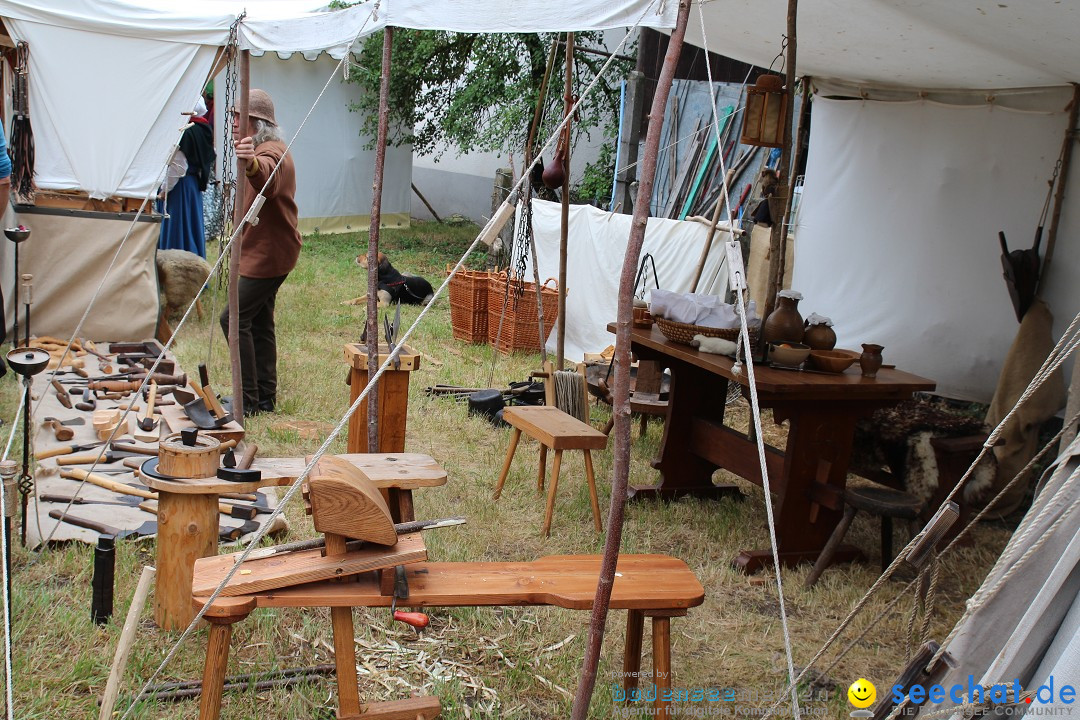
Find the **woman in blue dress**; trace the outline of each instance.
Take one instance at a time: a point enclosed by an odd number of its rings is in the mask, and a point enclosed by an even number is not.
[[[201,98],[195,108],[196,115],[192,117],[192,125],[185,130],[170,164],[163,200],[159,201],[159,209],[164,216],[159,243],[160,249],[182,249],[205,257],[205,235],[202,194],[210,179],[215,158],[212,127],[205,116],[207,109]]]

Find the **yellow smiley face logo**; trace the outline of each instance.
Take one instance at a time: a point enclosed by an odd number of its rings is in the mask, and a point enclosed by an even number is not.
[[[854,707],[862,709],[867,708],[874,703],[876,696],[876,688],[872,683],[864,678],[860,678],[849,687],[848,694],[849,701]]]

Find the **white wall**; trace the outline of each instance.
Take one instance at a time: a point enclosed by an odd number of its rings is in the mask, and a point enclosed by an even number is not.
[[[315,61],[307,61],[298,53],[284,61],[272,52],[252,59],[250,65],[251,87],[266,90],[274,100],[276,117],[288,140],[304,124],[292,148],[297,174],[297,200],[303,229],[311,230],[322,222],[321,232],[367,229],[371,207],[375,152],[363,147],[371,139],[360,135],[360,116],[347,106],[359,96],[359,85],[343,82],[336,60],[324,53]],[[411,200],[411,147],[388,147],[386,155],[382,209],[385,224],[407,223]],[[215,82],[218,122],[224,122],[224,77],[220,75]],[[332,74],[325,93],[305,123],[305,117]]]
[[[929,102],[887,102],[816,99],[814,103],[812,130],[797,236],[793,288],[803,292],[802,314],[814,311],[834,318],[839,346],[856,349],[865,341],[884,345],[886,362],[936,381],[941,395],[987,402],[992,396],[1004,358],[1018,327],[1002,272],[997,231],[1005,231],[1011,249],[1030,248],[1068,119],[1061,103],[1048,112],[1016,111],[984,103],[964,108]],[[1054,337],[1058,337],[1080,309],[1080,215],[1073,210],[1080,197],[1080,170],[1073,168],[1052,263],[1044,279],[1044,295],[1055,317]]]

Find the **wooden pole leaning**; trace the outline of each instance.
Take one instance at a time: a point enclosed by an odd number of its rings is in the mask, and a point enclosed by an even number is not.
[[[589,634],[579,682],[573,702],[572,720],[586,720],[595,682],[622,534],[629,471],[630,449],[630,400],[629,381],[632,304],[635,276],[644,239],[655,175],[660,142],[661,122],[650,122],[640,172],[638,193],[621,274],[617,318],[615,364],[616,368],[613,405],[615,445],[613,455],[612,488],[604,552],[591,614]],[[650,118],[662,118],[683,44],[690,11],[690,0],[680,0],[676,26],[672,32],[650,112]]]
[[[561,226],[559,260],[556,370],[562,370],[565,361],[566,289],[570,187],[571,128],[572,124],[571,111],[574,104],[572,90],[574,41],[574,32],[567,33],[564,90],[564,110],[566,121],[563,131],[562,146],[564,151],[563,160],[563,178],[561,204]]]
[[[378,283],[378,249],[381,218],[381,202],[388,131],[388,102],[393,28],[388,26],[384,30],[375,164],[367,256],[368,270],[367,322],[366,329],[368,360],[368,378],[374,378],[379,366]],[[377,387],[372,387],[367,397],[367,447],[375,448],[379,447],[378,436],[379,399]]]

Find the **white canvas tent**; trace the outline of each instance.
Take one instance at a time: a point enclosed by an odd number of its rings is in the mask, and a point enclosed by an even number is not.
[[[36,182],[41,189],[81,190],[93,198],[123,197],[142,198],[156,189],[183,125],[183,112],[194,107],[219,49],[228,43],[231,26],[236,25],[239,48],[255,52],[299,53],[312,58],[324,51],[337,58],[348,52],[359,37],[390,26],[481,32],[531,32],[566,29],[599,30],[638,24],[655,27],[673,27],[676,5],[656,0],[621,0],[538,4],[521,0],[494,5],[476,0],[458,0],[450,7],[414,0],[372,1],[346,9],[320,12],[324,2],[299,0],[80,0],[46,5],[28,0],[0,0],[0,17],[13,42],[26,41],[30,46],[29,97],[37,150]],[[128,261],[145,266],[143,271],[109,284],[83,331],[90,337],[117,339],[150,336],[156,319],[156,285],[153,268],[154,233],[145,230],[127,247]],[[44,280],[54,259],[104,255],[108,244],[83,222],[78,230],[35,235],[26,251],[24,270]],[[85,307],[100,278],[83,272],[77,287],[90,290],[84,297],[61,285],[37,286],[36,299],[43,305]],[[74,330],[74,323],[48,312],[37,314],[37,331],[65,336]],[[321,178],[335,195],[348,193],[349,183],[362,181],[363,175],[347,169]],[[112,317],[115,306],[131,310],[121,320]],[[357,207],[326,209],[351,214]]]
[[[1020,3],[981,3],[970,0],[929,3],[912,0],[874,0],[870,2],[801,3],[798,16],[798,74],[814,76],[817,86],[807,168],[798,224],[793,286],[805,293],[804,308],[833,316],[841,345],[879,341],[897,364],[937,380],[941,391],[961,397],[988,399],[1017,326],[1000,271],[996,231],[1004,230],[1012,248],[1029,247],[1067,126],[1066,106],[1080,77],[1080,3],[1036,0]],[[1057,689],[1080,682],[1080,636],[1077,632],[1080,522],[1076,516],[1077,444],[1073,441],[981,590],[991,596],[974,606],[949,649],[957,664],[942,681],[947,688],[953,683],[1019,683],[1033,691],[1053,679]],[[786,0],[715,0],[704,5],[705,32],[692,10],[688,41],[742,61],[767,66],[779,50],[786,23]],[[1043,295],[1056,314],[1055,338],[1080,310],[1080,257],[1079,170],[1073,164],[1052,263],[1045,270]],[[1050,702],[1045,691],[1030,713],[1066,714],[1071,708]],[[895,678],[872,678],[880,688]],[[942,705],[929,704],[923,710],[940,712]]]
[[[988,402],[1017,326],[1000,269],[997,231],[1004,231],[1012,249],[1030,246],[1067,123],[1068,83],[1080,81],[1080,3],[1045,0],[987,4],[970,0],[930,3],[907,0],[873,0],[869,2],[801,3],[798,11],[797,74],[812,76],[817,84],[807,169],[797,228],[793,287],[805,295],[799,309],[833,317],[841,346],[857,348],[862,341],[883,344],[888,361],[937,381],[939,393]],[[723,55],[768,68],[779,51],[786,28],[786,0],[716,0],[702,4],[706,30],[703,38],[697,7],[691,10],[687,41]],[[1044,295],[1054,312],[1057,335],[1080,308],[1080,286],[1074,279],[1080,270],[1080,215],[1073,210],[1080,195],[1080,171],[1074,163],[1054,256],[1044,278]]]

